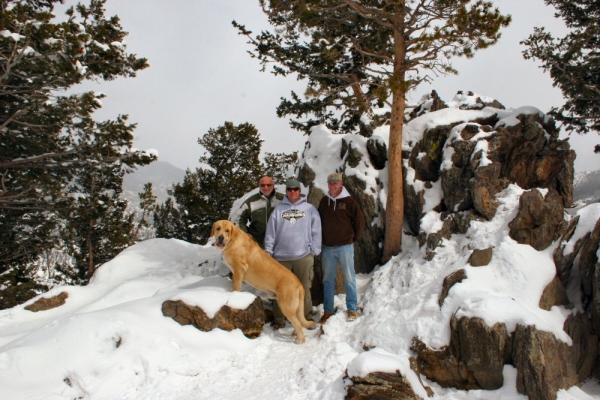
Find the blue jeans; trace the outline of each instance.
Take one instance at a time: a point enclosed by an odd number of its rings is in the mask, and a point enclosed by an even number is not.
[[[356,280],[354,266],[354,248],[353,244],[334,247],[322,246],[322,260],[324,294],[324,313],[334,313],[335,281],[339,262],[343,274],[346,293],[346,299],[347,311],[356,312],[357,300]]]

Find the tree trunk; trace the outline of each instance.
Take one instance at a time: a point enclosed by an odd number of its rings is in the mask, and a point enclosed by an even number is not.
[[[88,256],[88,280],[92,277],[94,272],[93,251],[92,235],[93,229],[93,225],[92,221],[90,221],[89,228],[87,235],[86,242],[87,240]]]
[[[406,102],[405,95],[407,86],[405,81],[406,67],[405,63],[406,51],[404,40],[404,35],[403,13],[399,11],[394,31],[394,45],[395,49],[394,62],[394,77],[391,85],[393,98],[392,103],[389,143],[388,166],[388,190],[385,217],[385,233],[382,260],[383,263],[389,261],[391,257],[400,253],[402,249],[402,233],[404,214],[403,179],[402,152],[402,137]]]

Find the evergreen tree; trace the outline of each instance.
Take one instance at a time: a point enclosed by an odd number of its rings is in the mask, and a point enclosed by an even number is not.
[[[285,184],[290,177],[294,176],[294,172],[298,165],[298,152],[294,152],[289,154],[285,153],[271,153],[267,152],[264,159],[265,169],[265,175],[271,176],[276,184]]]
[[[247,122],[236,126],[229,121],[222,126],[210,130],[197,141],[206,150],[199,162],[207,166],[192,171],[188,169],[182,183],[175,184],[169,193],[175,200],[170,199],[163,205],[158,207],[155,216],[155,225],[158,237],[177,238],[193,243],[205,243],[209,238],[212,225],[216,220],[227,219],[233,202],[255,187],[264,170],[259,158],[262,141],[256,128]]]
[[[153,193],[153,186],[151,182],[145,184],[142,192],[138,194],[140,200],[139,207],[140,205],[141,214],[135,225],[134,229],[130,236],[130,244],[132,244],[138,240],[144,240],[148,238],[148,234],[142,234],[142,230],[146,230],[152,227],[152,225],[149,220],[151,216],[156,208],[156,202],[157,198]]]
[[[545,0],[545,4],[553,6],[559,11],[554,16],[564,19],[566,26],[572,30],[563,38],[555,38],[542,27],[535,28],[534,33],[526,40],[521,43],[529,47],[523,53],[525,59],[541,60],[541,68],[550,73],[556,87],[560,89],[567,102],[559,108],[553,108],[550,113],[556,119],[565,123],[567,131],[571,132],[586,133],[593,131],[600,133],[600,3],[596,0]],[[600,151],[599,145],[595,148]]]
[[[298,73],[299,79],[308,78],[307,100],[320,99],[317,110],[321,113],[339,106],[342,111],[350,104],[349,112],[361,118],[366,111],[374,116],[373,108],[383,102],[391,108],[388,167],[389,175],[383,255],[384,263],[401,251],[402,225],[404,210],[402,166],[402,134],[406,104],[406,93],[428,79],[431,72],[441,74],[456,73],[449,62],[452,56],[473,57],[474,51],[495,44],[500,37],[499,30],[510,23],[510,16],[502,16],[490,1],[478,0],[259,0],[275,30],[275,34],[264,33],[255,37],[244,27],[236,24],[255,46],[253,54],[264,63],[274,62],[274,74]]]
[[[130,235],[133,230],[134,222],[134,213],[126,213],[127,201],[120,198],[122,191],[122,182],[125,171],[119,160],[111,165],[100,165],[95,168],[78,171],[76,176],[70,187],[69,192],[76,201],[75,208],[68,210],[69,214],[65,216],[66,226],[61,237],[75,259],[75,266],[82,282],[86,282],[93,274],[97,267],[113,258],[130,244]]]
[[[155,157],[131,150],[135,125],[126,123],[126,115],[114,121],[95,122],[92,113],[101,106],[102,95],[91,92],[71,95],[58,95],[84,80],[111,80],[120,76],[134,77],[137,71],[147,67],[146,60],[127,53],[122,39],[126,36],[117,17],[104,18],[104,0],[91,0],[89,6],[80,4],[67,10],[67,21],[55,22],[52,13],[54,0],[2,0],[0,5],[0,239],[3,244],[0,249],[0,273],[15,265],[22,265],[61,241],[59,231],[67,226],[64,218],[82,219],[86,215],[91,221],[100,217],[69,195],[74,184],[82,185],[92,171],[113,176],[115,168],[125,172],[136,166],[150,163]],[[84,194],[112,204],[103,211],[114,212],[122,206],[117,197],[102,197],[102,178],[98,177],[94,192]],[[95,249],[94,264],[105,258],[101,254],[110,254],[109,250]],[[109,184],[118,187],[118,179]],[[109,225],[95,225],[100,229]]]

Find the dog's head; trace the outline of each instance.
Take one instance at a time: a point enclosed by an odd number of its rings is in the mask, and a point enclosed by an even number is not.
[[[225,220],[219,220],[213,224],[211,235],[215,240],[213,246],[217,247],[218,249],[223,250],[227,245],[232,238],[234,233],[234,224],[229,221]]]

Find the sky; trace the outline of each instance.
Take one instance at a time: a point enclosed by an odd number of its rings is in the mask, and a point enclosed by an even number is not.
[[[523,190],[512,183],[496,197],[501,205],[491,221],[473,221],[465,234],[457,234],[437,248],[435,256],[429,260],[426,249],[419,247],[417,237],[404,235],[403,252],[369,274],[358,274],[358,320],[347,322],[344,295],[335,296],[336,314],[318,329],[306,332],[307,343],[295,345],[291,324],[276,332],[267,324],[257,339],[247,339],[239,330],[202,332],[191,326],[183,326],[161,314],[161,305],[168,300],[181,300],[212,315],[225,304],[242,310],[259,295],[268,306],[265,295],[243,284],[242,293],[234,293],[219,251],[209,244],[197,245],[174,239],[152,239],[135,244],[99,268],[88,286],[59,286],[40,296],[48,298],[63,292],[69,293],[65,305],[35,314],[23,308],[38,299],[0,312],[0,398],[18,400],[123,399],[188,400],[205,399],[344,400],[348,376],[363,376],[373,371],[394,372],[398,370],[408,379],[417,395],[424,396],[425,390],[409,366],[412,338],[418,336],[429,348],[438,349],[449,343],[451,316],[481,318],[490,326],[502,321],[510,334],[518,324],[533,325],[570,344],[570,339],[562,329],[566,317],[581,309],[578,277],[567,288],[573,307],[554,307],[548,311],[538,308],[542,291],[555,275],[553,252],[558,242],[541,252],[510,239],[508,224],[515,217]],[[320,127],[310,136],[310,150],[303,161],[316,172],[316,185],[325,185],[327,174],[345,162],[339,157],[343,139],[354,141],[352,146],[366,157],[366,138],[356,135],[334,135]],[[495,391],[474,390],[466,392],[440,386],[422,377],[434,393],[431,400],[527,400],[516,391],[517,370],[508,364],[503,369],[504,386]],[[405,141],[415,143],[433,121],[448,123],[493,112],[488,109],[473,111],[449,109],[423,115],[409,124]],[[380,182],[387,184],[387,169],[375,170],[367,160],[344,172],[366,182],[365,195],[378,196]],[[591,231],[600,216],[600,203],[594,203],[572,211],[581,217],[567,248]],[[600,387],[594,378],[579,386],[559,391],[558,400],[600,400]],[[467,261],[473,250],[494,247],[494,259],[485,267],[471,267]],[[452,287],[440,308],[438,301],[444,278],[462,268],[468,277]],[[428,203],[421,227],[423,233],[435,233],[440,227],[440,216]],[[435,184],[426,189],[426,200],[441,198],[440,185]],[[510,124],[516,115],[506,111],[502,124]],[[321,304],[313,309],[317,322],[323,313]],[[452,151],[444,151],[444,163],[451,159]],[[537,113],[538,109],[526,108],[520,112]],[[241,200],[233,205],[232,215],[241,204]],[[375,132],[385,142],[385,132]]]
[[[263,152],[283,152],[302,151],[307,137],[289,127],[288,121],[277,117],[275,111],[281,97],[288,97],[292,90],[302,94],[306,85],[293,77],[283,78],[260,72],[260,65],[246,53],[252,48],[230,23],[234,19],[256,33],[270,27],[256,0],[106,0],[107,15],[119,15],[123,27],[129,34],[125,39],[129,52],[148,58],[150,67],[140,72],[136,78],[121,78],[111,82],[84,84],[81,89],[104,92],[108,97],[103,100],[103,109],[96,114],[99,119],[111,119],[120,114],[129,114],[130,121],[138,124],[134,145],[137,149],[157,149],[160,161],[166,161],[182,169],[198,167],[202,149],[196,140],[210,129],[222,126],[226,120],[237,124],[248,122],[256,126],[263,140]],[[518,43],[532,33],[534,26],[543,26],[560,36],[566,32],[562,20],[554,18],[554,8],[546,6],[542,0],[495,0],[495,5],[504,13],[513,15],[512,25],[502,31],[502,37],[496,46],[476,53],[473,59],[455,59],[453,65],[459,72],[458,76],[434,77],[433,84],[423,84],[409,95],[409,102],[415,102],[434,88],[446,102],[450,102],[458,90],[470,91],[499,100],[505,107],[535,106],[544,112],[563,103],[560,91],[552,86],[552,80],[534,62],[523,60],[521,53],[524,48]],[[579,156],[575,163],[576,171],[600,169],[600,157],[591,150],[600,140],[596,134],[582,136],[576,135],[570,139]],[[76,0],[65,0],[65,5],[55,9],[59,16],[66,6],[75,4]]]

